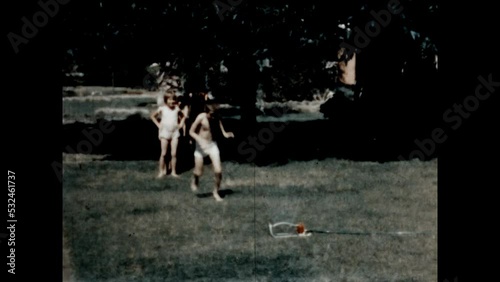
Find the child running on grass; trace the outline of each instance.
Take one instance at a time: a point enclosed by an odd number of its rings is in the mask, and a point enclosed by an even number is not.
[[[215,130],[219,128],[225,138],[233,138],[234,134],[231,132],[226,132],[220,119],[216,116],[215,112],[217,108],[217,103],[210,101],[206,103],[205,112],[199,113],[189,129],[190,136],[196,141],[196,148],[194,154],[195,165],[193,173],[193,178],[191,184],[191,188],[194,192],[198,189],[199,179],[203,173],[204,157],[209,156],[212,163],[215,176],[215,186],[213,191],[213,195],[216,201],[222,201],[222,199],[218,193],[222,178],[222,169],[219,149],[215,140]]]
[[[161,146],[161,153],[159,161],[159,171],[158,178],[164,177],[167,173],[167,168],[165,162],[168,146],[170,146],[171,156],[169,164],[169,168],[171,168],[171,175],[174,177],[178,177],[176,171],[178,138],[180,137],[179,129],[183,127],[185,120],[185,118],[177,103],[175,92],[173,89],[168,89],[164,96],[165,105],[160,105],[156,111],[151,114],[152,121],[156,124],[159,129],[159,138]],[[158,116],[160,116],[160,120],[158,120]]]

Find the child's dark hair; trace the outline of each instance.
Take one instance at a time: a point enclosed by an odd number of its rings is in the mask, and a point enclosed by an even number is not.
[[[220,102],[214,99],[210,100],[208,100],[205,102],[205,106],[208,107],[212,108],[216,108],[216,109],[220,106]]]
[[[175,90],[171,89],[168,89],[165,93],[163,97],[164,99],[165,104],[169,98],[170,98],[177,102],[177,100],[178,100],[176,95],[175,94]]]
[[[174,88],[170,88],[165,91],[166,96],[167,94],[170,95],[175,95],[176,91],[176,89]]]
[[[204,106],[205,110],[205,112],[210,113],[214,116],[212,117],[220,118],[219,113],[219,109],[220,103],[216,100],[207,100]]]

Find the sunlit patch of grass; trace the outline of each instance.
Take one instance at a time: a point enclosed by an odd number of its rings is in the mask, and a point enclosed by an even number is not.
[[[322,161],[292,162],[282,166],[260,167],[247,164],[223,163],[224,175],[221,190],[227,192],[224,203],[216,203],[212,197],[197,197],[189,188],[191,171],[184,172],[178,180],[171,177],[156,179],[157,162],[151,161],[133,161],[127,162],[96,160],[65,163],[63,185],[65,233],[77,281],[255,281],[285,281],[362,281],[435,281],[437,276],[437,161],[423,162],[418,161],[379,163],[327,159]],[[362,232],[381,232],[368,235],[315,234],[305,238],[275,239],[269,235],[268,223],[277,221],[304,222],[307,229]],[[199,194],[211,192],[214,180],[210,166],[206,166],[201,180]],[[423,235],[392,236],[381,233],[395,231],[428,231]]]

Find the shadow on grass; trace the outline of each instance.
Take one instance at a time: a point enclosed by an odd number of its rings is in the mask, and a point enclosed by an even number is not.
[[[135,208],[131,211],[126,214],[135,215],[152,214],[157,213],[160,209],[157,207],[148,207],[144,208]]]
[[[230,195],[238,192],[236,192],[230,189],[222,189],[224,190],[219,190],[219,194],[221,198],[225,198],[226,195]],[[213,197],[212,192],[208,192],[210,193],[201,193],[195,195],[199,198],[206,198]]]
[[[325,120],[274,122],[259,122],[257,128],[253,131],[243,128],[240,120],[224,119],[226,130],[234,132],[235,138],[226,139],[221,137],[218,141],[222,161],[234,161],[240,163],[252,162],[258,166],[282,166],[292,161],[299,161],[322,160],[326,158],[337,158],[358,161],[375,161],[379,162],[398,161],[400,155],[405,157],[416,148],[414,142],[416,138],[428,138],[428,130],[421,129],[424,125],[412,127],[385,122],[381,124],[368,120],[357,118],[357,122],[349,122],[343,119],[339,120]],[[106,160],[114,161],[151,160],[157,161],[160,155],[160,143],[158,139],[158,129],[151,121],[138,117],[135,117],[120,121],[112,121],[113,131],[103,136],[98,146],[92,147],[92,154],[107,155]],[[82,141],[88,141],[88,137],[83,133],[99,130],[98,124],[75,123],[64,125],[64,148],[79,148]],[[194,165],[194,145],[188,136],[180,136],[177,151],[177,173],[183,173],[192,169]],[[262,139],[263,132],[275,127],[285,129],[270,135],[269,140]],[[169,162],[170,152],[167,152],[166,162]],[[428,160],[436,156],[428,156]],[[326,130],[329,134],[325,135]]]
[[[171,180],[166,177],[161,179],[159,179],[155,178],[151,180],[152,185],[125,185],[115,188],[107,188],[107,189],[103,191],[107,193],[126,192],[158,192],[167,191],[172,189],[172,186],[168,183],[162,183],[162,181],[166,181]]]

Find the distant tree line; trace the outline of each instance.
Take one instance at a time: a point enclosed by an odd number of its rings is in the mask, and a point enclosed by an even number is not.
[[[188,1],[184,0],[162,1],[144,1],[128,0],[118,1],[91,0],[74,2],[63,18],[64,58],[63,80],[65,84],[108,85],[147,88],[147,67],[156,62],[172,75],[183,78],[185,91],[209,90],[218,98],[242,105],[255,105],[256,92],[263,93],[263,99],[271,101],[311,99],[314,93],[320,93],[334,86],[336,70],[331,65],[342,42],[355,48],[358,56],[356,68],[358,83],[363,86],[364,95],[380,106],[389,101],[410,101],[422,104],[440,93],[432,85],[437,79],[439,41],[437,37],[439,12],[438,0],[383,0],[371,1],[365,0],[336,2],[315,0],[305,1]],[[403,9],[384,26],[374,18],[374,13],[385,10],[391,2]],[[356,31],[376,33],[376,23],[381,26],[379,33],[369,38],[369,43],[362,46],[355,40]],[[251,118],[253,109],[247,108],[247,114]]]

